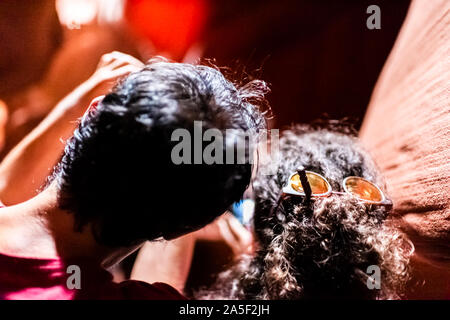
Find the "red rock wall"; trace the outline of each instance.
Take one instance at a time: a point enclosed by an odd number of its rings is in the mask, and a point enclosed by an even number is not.
[[[395,211],[416,247],[416,255],[414,263],[414,275],[417,281],[425,283],[410,294],[413,298],[450,298],[450,101],[450,0],[417,0],[412,2],[406,19],[394,46],[375,87],[360,133],[362,140],[372,153],[386,177],[390,192],[395,204]]]

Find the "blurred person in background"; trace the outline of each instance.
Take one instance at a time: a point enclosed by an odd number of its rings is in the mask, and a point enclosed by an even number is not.
[[[0,99],[4,100],[8,107],[9,117],[6,127],[6,141],[1,158],[12,148],[43,119],[60,100],[88,78],[95,70],[101,56],[110,51],[119,50],[139,57],[135,40],[121,22],[121,16],[100,20],[101,13],[114,8],[113,1],[108,1],[101,6],[95,1],[38,0],[32,2],[25,0],[6,0],[0,2],[0,37],[2,41],[2,50],[0,50]]]

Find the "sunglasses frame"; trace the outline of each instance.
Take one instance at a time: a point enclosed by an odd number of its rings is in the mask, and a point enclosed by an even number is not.
[[[388,199],[379,187],[375,184],[361,177],[353,176],[348,176],[342,181],[342,185],[345,192],[334,191],[331,186],[327,179],[321,175],[315,172],[311,171],[307,171],[303,169],[298,169],[297,172],[292,173],[289,177],[288,182],[286,186],[282,188],[282,196],[285,195],[304,196],[308,202],[311,199],[325,197],[329,196],[333,194],[342,195],[349,194],[359,200],[365,203],[375,205],[380,205],[388,207],[392,207],[392,201]],[[373,186],[378,190],[382,197],[382,201],[374,201],[363,199],[357,196],[349,191],[346,185],[347,180],[353,178],[360,179],[368,183]],[[306,173],[310,173],[318,176],[326,182],[328,191],[326,193],[318,194],[312,194],[310,185],[307,179]],[[295,175],[299,175],[300,181],[302,187],[305,192],[299,192],[292,188],[291,184],[291,180]]]

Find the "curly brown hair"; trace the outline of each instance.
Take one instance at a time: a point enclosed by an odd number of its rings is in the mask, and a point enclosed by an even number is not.
[[[281,161],[276,164],[276,174],[272,176],[257,174],[253,186],[255,201],[255,212],[253,224],[257,248],[254,254],[242,256],[232,267],[219,275],[213,287],[199,292],[197,298],[243,299],[288,299],[341,298],[376,299],[397,299],[402,297],[403,287],[408,278],[409,259],[414,249],[413,245],[396,227],[386,208],[366,205],[350,195],[321,198],[308,204],[297,197],[287,198],[277,210],[273,212],[282,189],[291,173],[300,166],[325,176],[334,190],[343,191],[341,183],[346,176],[358,176],[374,182],[384,190],[385,185],[374,163],[355,137],[329,129],[314,129],[309,126],[297,126],[283,132],[280,142]],[[381,290],[370,290],[367,285],[369,276],[366,272],[369,265],[377,265],[381,271]]]

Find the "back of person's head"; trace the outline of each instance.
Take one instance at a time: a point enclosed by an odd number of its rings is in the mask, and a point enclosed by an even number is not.
[[[280,161],[276,164],[275,175],[258,174],[253,184],[253,190],[255,199],[254,230],[257,251],[252,255],[245,256],[231,268],[220,275],[212,290],[200,292],[199,296],[246,299],[307,299],[328,298],[383,299],[398,298],[408,277],[408,262],[413,249],[412,243],[394,227],[385,207],[365,204],[348,194],[333,195],[316,199],[308,203],[304,201],[304,197],[287,197],[279,203],[278,199],[291,174],[300,167],[319,174],[327,179],[333,190],[344,192],[342,184],[344,178],[351,176],[361,177],[374,183],[383,189],[384,183],[372,160],[358,143],[357,138],[338,132],[334,128],[314,130],[306,126],[298,126],[285,131],[280,139]],[[371,287],[373,271],[369,266],[378,266],[381,272],[381,289]]]
[[[132,74],[118,83],[111,93],[107,94],[96,108],[91,108],[82,119],[72,138],[68,140],[64,153],[55,173],[58,182],[60,207],[74,214],[78,231],[90,223],[98,242],[110,246],[125,246],[160,237],[171,238],[202,227],[224,212],[229,205],[240,198],[250,181],[252,166],[250,162],[229,164],[175,163],[171,156],[173,149],[179,142],[171,138],[175,129],[186,129],[192,137],[192,150],[188,150],[190,159],[194,159],[194,121],[201,121],[203,131],[213,128],[223,132],[227,129],[236,129],[255,132],[266,125],[258,104],[264,103],[265,83],[258,81],[252,81],[243,86],[235,86],[217,70],[208,66],[152,61],[140,71]]]

